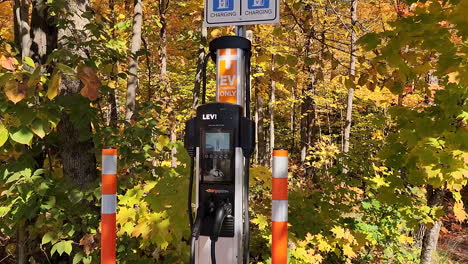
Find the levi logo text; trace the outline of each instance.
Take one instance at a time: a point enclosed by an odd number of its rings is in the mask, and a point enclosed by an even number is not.
[[[203,114],[202,118],[204,119],[202,120],[216,120],[217,118],[217,114]]]

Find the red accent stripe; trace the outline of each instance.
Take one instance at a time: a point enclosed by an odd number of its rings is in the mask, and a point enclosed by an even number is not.
[[[273,156],[288,157],[288,150],[274,150],[273,152]]]
[[[273,178],[272,187],[272,199],[275,200],[288,200],[288,183],[287,178]]]
[[[272,264],[287,264],[288,242],[288,222],[272,222],[272,246],[271,250],[272,258]]]
[[[102,155],[117,155],[117,149],[102,149]]]
[[[102,194],[116,194],[116,180],[117,176],[114,174],[103,174],[102,177]]]
[[[101,244],[101,264],[116,264],[116,214],[105,214],[101,216],[102,223]]]

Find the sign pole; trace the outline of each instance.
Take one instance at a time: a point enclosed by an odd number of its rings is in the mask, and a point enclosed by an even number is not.
[[[236,26],[236,35],[242,37],[246,38],[246,26],[244,25],[242,26]]]

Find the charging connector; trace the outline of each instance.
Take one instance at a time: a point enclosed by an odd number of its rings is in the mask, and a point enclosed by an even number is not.
[[[221,206],[216,209],[213,228],[212,233],[210,237],[211,243],[211,260],[212,264],[216,264],[216,242],[217,242],[221,232],[222,226],[226,217],[232,217],[232,205],[229,201],[225,201]]]

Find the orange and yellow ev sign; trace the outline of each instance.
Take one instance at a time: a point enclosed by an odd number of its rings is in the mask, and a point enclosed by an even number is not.
[[[239,94],[241,90],[240,71],[239,67],[241,63],[240,59],[241,55],[241,51],[237,49],[219,49],[218,52],[218,65],[217,86],[218,90],[217,97],[218,95],[217,101],[226,103],[241,104]]]

